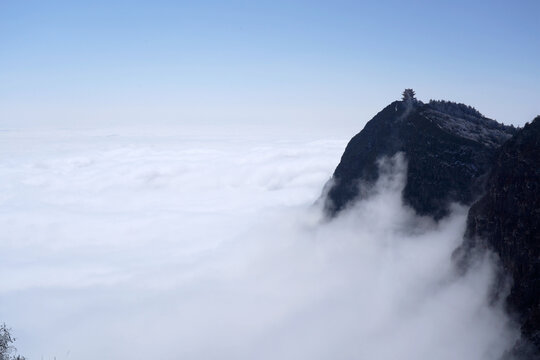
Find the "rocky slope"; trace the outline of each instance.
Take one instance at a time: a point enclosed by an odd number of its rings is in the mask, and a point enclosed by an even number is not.
[[[487,181],[485,194],[471,208],[469,212],[464,243],[460,250],[461,256],[471,255],[474,249],[491,249],[497,254],[505,272],[511,276],[513,283],[507,302],[511,311],[516,313],[522,326],[522,334],[536,346],[536,352],[540,347],[540,117],[537,117],[532,123],[528,124],[500,148]],[[526,358],[533,358],[530,353]],[[534,358],[540,358],[537,353]]]
[[[435,101],[425,104],[415,99],[413,90],[407,89],[402,100],[391,103],[368,122],[363,130],[351,139],[331,180],[325,188],[325,209],[330,216],[334,215],[362,196],[368,187],[378,179],[377,160],[384,156],[390,156],[398,152],[404,152],[408,165],[406,184],[403,194],[404,201],[422,215],[428,215],[438,219],[448,214],[450,202],[457,202],[470,205],[481,192],[483,177],[487,172],[492,162],[495,150],[515,132],[514,128],[505,126],[487,118],[471,107],[462,104],[440,101]]]

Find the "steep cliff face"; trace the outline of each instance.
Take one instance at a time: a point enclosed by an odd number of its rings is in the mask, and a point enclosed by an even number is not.
[[[534,121],[526,126],[500,148],[487,181],[485,194],[470,208],[464,244],[460,250],[462,254],[470,254],[474,248],[491,249],[499,256],[503,269],[513,278],[513,284],[507,300],[509,307],[520,316],[522,332],[540,350],[540,117],[537,117]]]
[[[496,149],[513,134],[515,130],[486,118],[473,108],[460,104],[441,101],[435,101],[425,104],[413,98],[409,98],[391,103],[366,124],[365,128],[350,141],[326,189],[325,207],[329,215],[334,215],[361,197],[378,176],[377,160],[383,156],[390,156],[398,152],[404,152],[408,165],[406,184],[403,194],[404,201],[422,215],[429,215],[437,219],[444,217],[449,211],[448,206],[452,201],[470,205],[481,192],[483,178],[490,166]]]

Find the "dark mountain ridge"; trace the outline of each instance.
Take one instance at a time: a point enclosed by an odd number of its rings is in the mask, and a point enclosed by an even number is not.
[[[415,99],[413,90],[406,89],[403,100],[391,103],[366,124],[365,128],[350,140],[331,180],[326,184],[324,191],[325,211],[331,218],[363,197],[378,177],[378,159],[403,151],[408,164],[405,185],[402,195],[404,202],[421,215],[429,216],[437,220],[447,215],[452,201],[471,206],[463,243],[454,254],[456,264],[465,271],[474,254],[490,249],[500,260],[502,274],[499,284],[494,285],[494,295],[498,295],[507,276],[513,280],[506,302],[511,313],[515,314],[521,327],[523,337],[510,355],[522,359],[540,359],[540,120],[540,116],[520,130],[487,118],[470,106],[444,101],[431,101],[425,104]]]
[[[325,209],[329,215],[333,216],[361,197],[366,189],[378,179],[377,160],[383,156],[391,156],[398,152],[403,152],[408,160],[407,181],[403,194],[404,201],[422,215],[429,215],[438,220],[448,214],[450,202],[458,202],[469,206],[481,192],[483,177],[490,167],[496,149],[512,136],[516,128],[505,126],[485,117],[475,109],[462,104],[440,101],[435,101],[425,104],[415,99],[413,95],[404,96],[404,100],[391,103],[366,124],[363,130],[351,139],[330,181],[326,187]]]

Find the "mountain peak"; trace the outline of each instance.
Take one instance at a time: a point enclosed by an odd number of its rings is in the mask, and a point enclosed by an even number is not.
[[[473,107],[448,101],[430,101],[427,105],[416,99],[414,89],[405,89],[402,100],[393,103],[386,107],[367,123],[363,130],[351,139],[333,175],[332,180],[327,187],[326,207],[329,214],[333,215],[350,205],[364,192],[362,188],[374,183],[378,177],[377,159],[386,156],[392,156],[398,152],[403,152],[408,163],[406,183],[403,193],[404,202],[421,214],[440,219],[448,213],[448,207],[451,201],[470,205],[481,187],[483,176],[489,168],[495,149],[511,137],[515,130],[485,117]]]

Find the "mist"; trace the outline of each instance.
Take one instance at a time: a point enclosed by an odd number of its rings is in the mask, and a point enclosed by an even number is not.
[[[15,330],[19,352],[31,359],[262,359],[475,359],[496,360],[510,349],[520,334],[510,318],[489,296],[497,262],[488,254],[478,260],[466,275],[457,275],[450,256],[461,242],[468,208],[455,205],[449,217],[437,223],[417,215],[400,201],[407,163],[402,155],[380,161],[382,176],[366,198],[331,220],[323,218],[318,198],[338,162],[348,139],[255,137],[250,134],[201,133],[197,136],[179,133],[61,132],[1,132],[0,190],[0,318]]]

